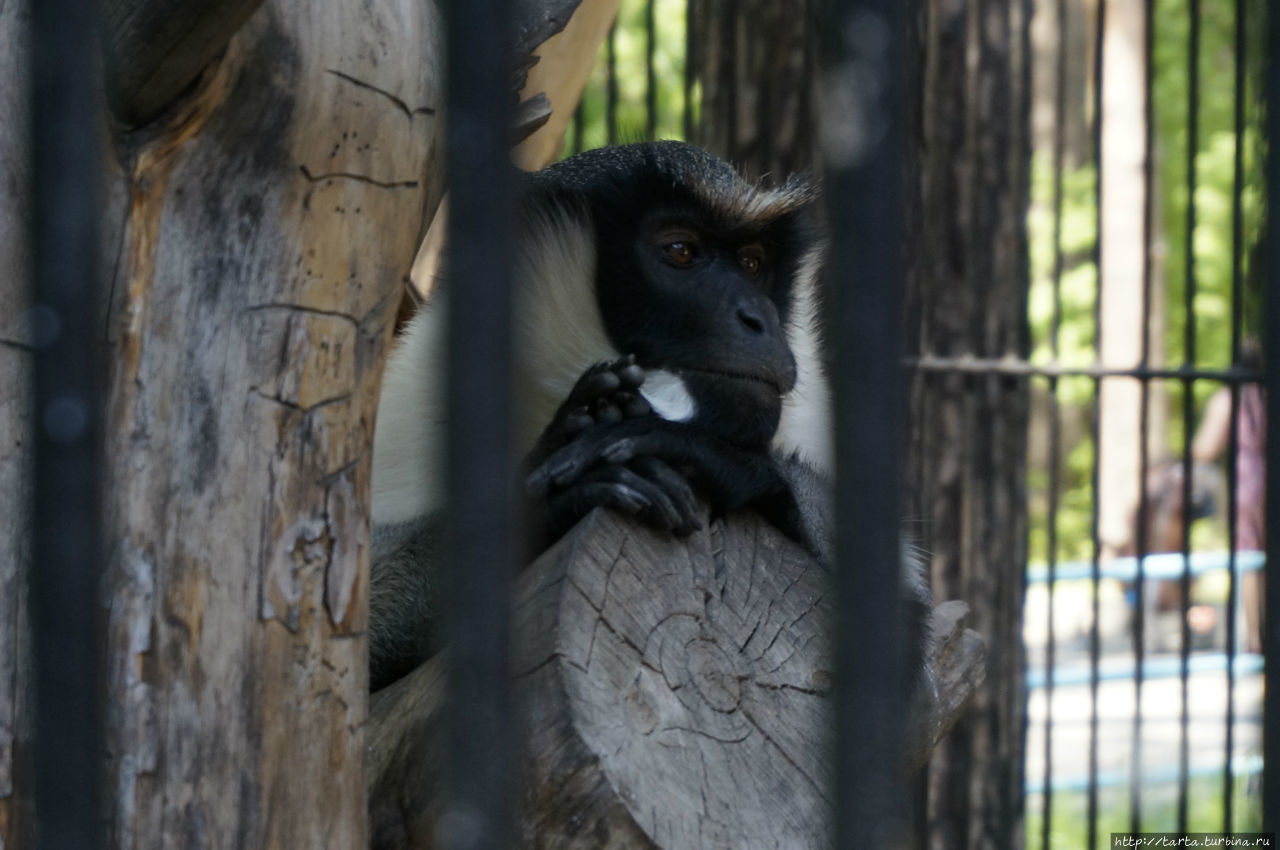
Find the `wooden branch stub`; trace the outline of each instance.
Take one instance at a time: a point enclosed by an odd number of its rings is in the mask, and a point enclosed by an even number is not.
[[[513,146],[519,144],[547,123],[552,113],[552,105],[546,94],[540,92],[521,102],[517,105],[513,119],[513,129],[512,142]]]
[[[922,766],[962,714],[964,707],[985,678],[985,644],[978,632],[965,628],[970,606],[959,599],[940,603],[932,612],[925,654],[929,662],[927,691],[913,710],[913,723],[907,734],[911,751],[910,765],[913,769]]]
[[[204,0],[105,0],[103,10],[106,49],[105,64],[106,88],[108,103],[115,118],[126,126],[137,126],[151,119],[173,100],[226,46],[229,40],[263,0]]]
[[[797,546],[751,514],[735,515],[683,540],[651,531],[619,515],[597,510],[523,573],[517,582],[513,663],[527,742],[521,831],[524,845],[549,848],[674,847],[828,847],[833,668],[828,639],[834,614],[826,573]],[[438,786],[434,763],[440,696],[420,692],[440,685],[435,660],[374,698],[371,712],[370,799],[376,847],[426,847],[437,803],[422,790]],[[962,628],[963,602],[940,606],[933,619],[930,653],[943,667],[932,676],[938,690],[914,708],[911,763],[920,759],[953,722],[981,675],[981,640]]]

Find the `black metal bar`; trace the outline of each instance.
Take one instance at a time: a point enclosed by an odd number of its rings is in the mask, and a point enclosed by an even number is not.
[[[1146,625],[1146,590],[1145,557],[1149,543],[1147,536],[1150,509],[1147,485],[1150,461],[1150,378],[1142,378],[1140,383],[1139,440],[1139,493],[1135,533],[1135,549],[1137,568],[1133,589],[1134,595],[1132,633],[1134,660],[1134,702],[1130,788],[1130,830],[1136,833],[1142,830],[1142,788],[1143,726],[1142,699],[1144,680]],[[1153,281],[1151,260],[1154,216],[1154,129],[1155,119],[1154,96],[1154,0],[1146,0],[1144,8],[1144,109],[1142,287],[1143,318],[1140,367],[1147,368],[1151,357],[1151,312]]]
[[[584,122],[585,120],[582,100],[585,100],[585,91],[583,97],[574,113],[572,123],[572,134],[571,153],[576,154],[582,152],[584,143]]]
[[[104,778],[104,699],[105,629],[100,601],[100,570],[103,559],[101,517],[102,378],[99,328],[93,320],[99,298],[99,259],[101,83],[97,58],[99,41],[97,9],[93,0],[43,0],[29,5],[31,49],[32,283],[29,329],[33,353],[34,492],[29,583],[35,694],[34,794],[37,847],[93,849],[104,846],[101,785]]]
[[[901,195],[903,14],[899,0],[840,0],[829,3],[830,17],[822,27],[827,93],[839,102],[860,105],[856,110],[824,109],[822,134],[829,218],[832,233],[829,281],[858,282],[858,286],[831,286],[829,318],[838,366],[832,373],[836,401],[837,517],[835,586],[840,617],[837,622],[835,847],[902,846],[909,805],[900,760],[903,710],[913,678],[905,671],[900,601],[898,508],[901,399],[899,295],[901,287]]]
[[[994,374],[1015,377],[1081,377],[1095,379],[1122,377],[1142,380],[1165,379],[1188,379],[1211,380],[1237,385],[1263,381],[1263,374],[1256,369],[1246,366],[1235,366],[1225,369],[1176,367],[1170,368],[1144,367],[1105,367],[1098,365],[1075,367],[1053,364],[1033,364],[1023,360],[1011,358],[984,358],[963,355],[954,357],[927,356],[903,359],[905,368],[929,372],[949,372],[963,374]]]
[[[1093,408],[1090,425],[1090,432],[1095,454],[1091,475],[1091,510],[1090,521],[1091,547],[1091,624],[1089,636],[1089,682],[1090,708],[1088,724],[1089,736],[1087,763],[1088,777],[1087,802],[1087,847],[1094,848],[1097,844],[1098,796],[1098,740],[1099,718],[1098,704],[1100,680],[1100,597],[1101,575],[1100,514],[1099,508],[1100,488],[1100,468],[1097,460],[1099,456],[1101,415],[1101,379],[1093,379]]]
[[[1237,602],[1240,595],[1236,571],[1237,525],[1237,466],[1239,449],[1238,440],[1240,392],[1238,386],[1230,385],[1230,412],[1227,457],[1227,529],[1229,561],[1226,612],[1226,687],[1223,795],[1223,832],[1232,832],[1234,818],[1234,781],[1232,762],[1235,740],[1234,730],[1236,677],[1234,667],[1237,650]],[[1235,49],[1233,126],[1235,143],[1233,162],[1231,281],[1232,320],[1230,358],[1231,365],[1238,364],[1240,357],[1243,299],[1242,285],[1243,219],[1242,199],[1244,188],[1243,154],[1245,117],[1247,45],[1245,0],[1235,2]]]
[[[685,49],[683,75],[683,105],[682,124],[684,140],[693,144],[698,141],[695,137],[693,94],[695,73],[697,62],[696,44],[699,16],[697,0],[689,0],[686,6]]]
[[[1227,453],[1227,492],[1228,592],[1226,607],[1226,697],[1225,716],[1223,802],[1223,832],[1232,832],[1233,815],[1234,781],[1232,767],[1232,757],[1235,741],[1234,730],[1235,710],[1234,689],[1236,685],[1235,661],[1237,653],[1237,615],[1236,608],[1239,592],[1236,558],[1237,538],[1237,459],[1239,451],[1238,438],[1240,392],[1236,385],[1229,388],[1231,406]]]
[[[1265,328],[1266,408],[1268,429],[1280,422],[1280,359],[1276,348],[1280,347],[1280,261],[1276,246],[1280,246],[1280,153],[1276,146],[1280,136],[1280,16],[1270,10],[1267,16],[1266,105],[1265,116],[1268,151],[1266,159],[1267,197],[1263,244],[1269,246],[1265,263]],[[1263,830],[1280,831],[1280,690],[1274,677],[1280,664],[1280,582],[1274,574],[1265,584],[1264,643],[1265,674],[1270,686],[1264,689],[1263,742],[1263,787],[1262,796]],[[1267,564],[1280,564],[1280,439],[1268,439],[1266,443],[1267,492],[1265,501]]]
[[[740,22],[737,3],[718,4],[723,14],[723,19],[719,25],[722,40],[719,72],[722,76],[717,82],[721,89],[717,96],[727,99],[724,136],[727,140],[725,153],[732,158],[737,158],[740,133],[738,70],[739,57],[738,52],[738,29]]]
[[[1098,797],[1098,713],[1100,646],[1100,564],[1101,552],[1099,522],[1100,472],[1101,376],[1093,380],[1093,407],[1090,430],[1095,454],[1091,477],[1091,520],[1092,565],[1091,588],[1091,622],[1089,646],[1090,670],[1090,694],[1087,807],[1087,847],[1092,848],[1097,845]],[[1103,152],[1102,148],[1104,56],[1107,0],[1099,0],[1097,9],[1093,79],[1093,111],[1092,139],[1095,164],[1095,189],[1094,193],[1096,232],[1093,250],[1093,259],[1097,275],[1094,309],[1095,330],[1094,343],[1094,360],[1099,363],[1103,330],[1102,304],[1105,281],[1102,265],[1102,251],[1104,228],[1103,213]]]
[[[1184,510],[1180,544],[1184,557],[1184,569],[1180,580],[1181,654],[1180,688],[1181,708],[1179,719],[1179,762],[1177,808],[1177,831],[1186,833],[1188,826],[1190,755],[1189,666],[1191,643],[1189,616],[1191,584],[1190,559],[1190,520],[1186,513],[1191,501],[1191,445],[1194,426],[1194,379],[1188,375],[1182,379],[1182,409],[1183,443],[1181,454],[1183,472],[1181,497]],[[1197,283],[1194,246],[1197,221],[1195,202],[1197,184],[1195,166],[1198,146],[1200,26],[1200,0],[1190,0],[1188,7],[1189,22],[1188,73],[1186,177],[1187,190],[1186,235],[1184,246],[1185,277],[1184,296],[1184,365],[1189,371],[1196,365],[1196,318],[1194,306]]]
[[[450,286],[446,296],[450,319],[448,357],[449,438],[447,539],[452,593],[449,628],[450,676],[448,810],[441,820],[441,844],[453,848],[507,848],[514,843],[511,819],[516,768],[514,723],[510,690],[509,628],[511,581],[517,571],[519,540],[511,422],[510,271],[514,209],[514,176],[508,160],[510,84],[506,34],[497,22],[510,20],[507,0],[452,0],[447,4],[448,172],[451,185],[450,244],[451,278],[466,285]]]
[[[1054,361],[1059,357],[1062,314],[1061,286],[1064,264],[1062,246],[1063,180],[1065,145],[1067,55],[1065,36],[1069,26],[1067,0],[1058,0],[1056,7],[1059,38],[1055,78],[1052,209],[1053,266],[1052,271],[1053,307],[1050,332],[1050,347]],[[1053,671],[1056,663],[1056,639],[1054,613],[1058,551],[1057,529],[1061,460],[1061,413],[1059,401],[1059,379],[1053,375],[1049,379],[1049,436],[1047,526],[1047,556],[1048,571],[1045,669]],[[1042,787],[1043,817],[1041,828],[1041,849],[1051,848],[1053,780],[1053,676],[1048,677],[1045,690],[1044,763]]]
[[[617,109],[618,99],[616,45],[617,23],[616,17],[609,29],[606,40],[606,99],[605,108],[606,136],[607,144],[612,145],[617,144],[618,134]]]
[[[1049,416],[1048,500],[1047,509],[1047,556],[1048,572],[1045,670],[1054,671],[1056,663],[1056,640],[1054,614],[1054,599],[1058,554],[1057,528],[1061,459],[1061,415],[1058,391],[1058,379],[1050,377],[1049,390],[1050,405]],[[1052,731],[1054,687],[1053,676],[1048,675],[1043,696],[1045,701],[1043,791],[1043,816],[1041,842],[1042,850],[1049,850],[1050,846],[1053,785]]]
[[[657,86],[655,70],[656,29],[655,14],[655,0],[646,0],[644,18],[646,34],[645,68],[646,76],[645,109],[645,138],[652,141],[656,136],[657,114]]]

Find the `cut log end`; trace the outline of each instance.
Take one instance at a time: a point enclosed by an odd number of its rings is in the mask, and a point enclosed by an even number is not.
[[[520,576],[516,596],[514,663],[528,741],[521,826],[525,843],[542,847],[828,846],[833,663],[827,638],[833,615],[826,573],[797,546],[751,515],[734,516],[686,539],[657,534],[612,513],[595,512]],[[438,698],[417,692],[439,686],[438,676],[427,671],[438,659],[374,699],[369,793],[374,822],[387,837],[422,831],[432,802],[417,790],[435,786],[419,759],[404,759],[403,752],[427,753]],[[915,706],[905,763],[919,765],[958,716],[983,675],[982,640],[962,626],[967,606],[947,602],[934,612],[930,628],[931,692]],[[389,841],[379,846],[426,846]]]

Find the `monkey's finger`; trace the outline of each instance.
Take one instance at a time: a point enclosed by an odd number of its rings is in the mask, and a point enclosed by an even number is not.
[[[581,477],[586,470],[601,463],[627,463],[634,455],[634,438],[629,437],[615,438],[607,431],[598,434],[588,435],[556,451],[526,478],[526,491],[533,496],[543,495],[553,486],[564,487]]]
[[[614,403],[618,405],[624,418],[633,419],[652,414],[652,407],[644,397],[630,392],[621,391],[614,395]]]
[[[631,461],[630,467],[662,490],[680,517],[680,522],[670,528],[678,534],[687,534],[702,528],[701,516],[702,510],[701,505],[687,479],[659,458],[651,456],[638,456]]]
[[[606,507],[616,509],[632,515],[637,515],[651,506],[642,494],[622,484],[614,482],[581,483],[548,499],[546,508],[549,525],[555,533],[562,533],[596,507]]]
[[[609,403],[603,403],[598,405],[594,413],[595,421],[598,424],[617,424],[623,420],[623,411],[616,405]]]
[[[574,388],[573,394],[585,400],[592,400],[615,393],[622,385],[619,376],[611,371],[606,370],[593,373],[589,371]]]
[[[625,363],[621,368],[617,369],[617,374],[623,386],[633,390],[638,388],[643,384],[645,376],[643,368],[636,364],[634,355],[629,355]]]
[[[565,435],[571,437],[585,430],[589,427],[595,424],[595,420],[591,415],[587,408],[584,406],[566,416],[563,426],[563,431]]]
[[[685,516],[669,496],[659,484],[643,477],[625,466],[611,465],[592,471],[583,480],[612,480],[643,496],[650,504],[650,509],[642,512],[641,516],[651,525],[663,530],[675,532],[685,527]]]

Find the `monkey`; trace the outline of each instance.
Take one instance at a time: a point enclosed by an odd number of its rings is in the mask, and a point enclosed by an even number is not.
[[[621,510],[674,535],[690,534],[700,528],[704,499],[713,515],[737,508],[753,509],[823,563],[831,563],[831,410],[821,344],[817,279],[822,259],[817,188],[801,176],[770,189],[748,183],[727,163],[692,145],[668,140],[589,150],[524,177],[514,270],[517,436],[524,458],[531,519],[545,546],[597,506]],[[439,568],[445,404],[442,383],[429,372],[444,362],[444,289],[412,320],[388,361],[375,429],[370,629],[371,689],[383,688],[434,652],[435,613],[441,610]],[[931,599],[919,569],[906,570],[908,620],[922,624]]]

